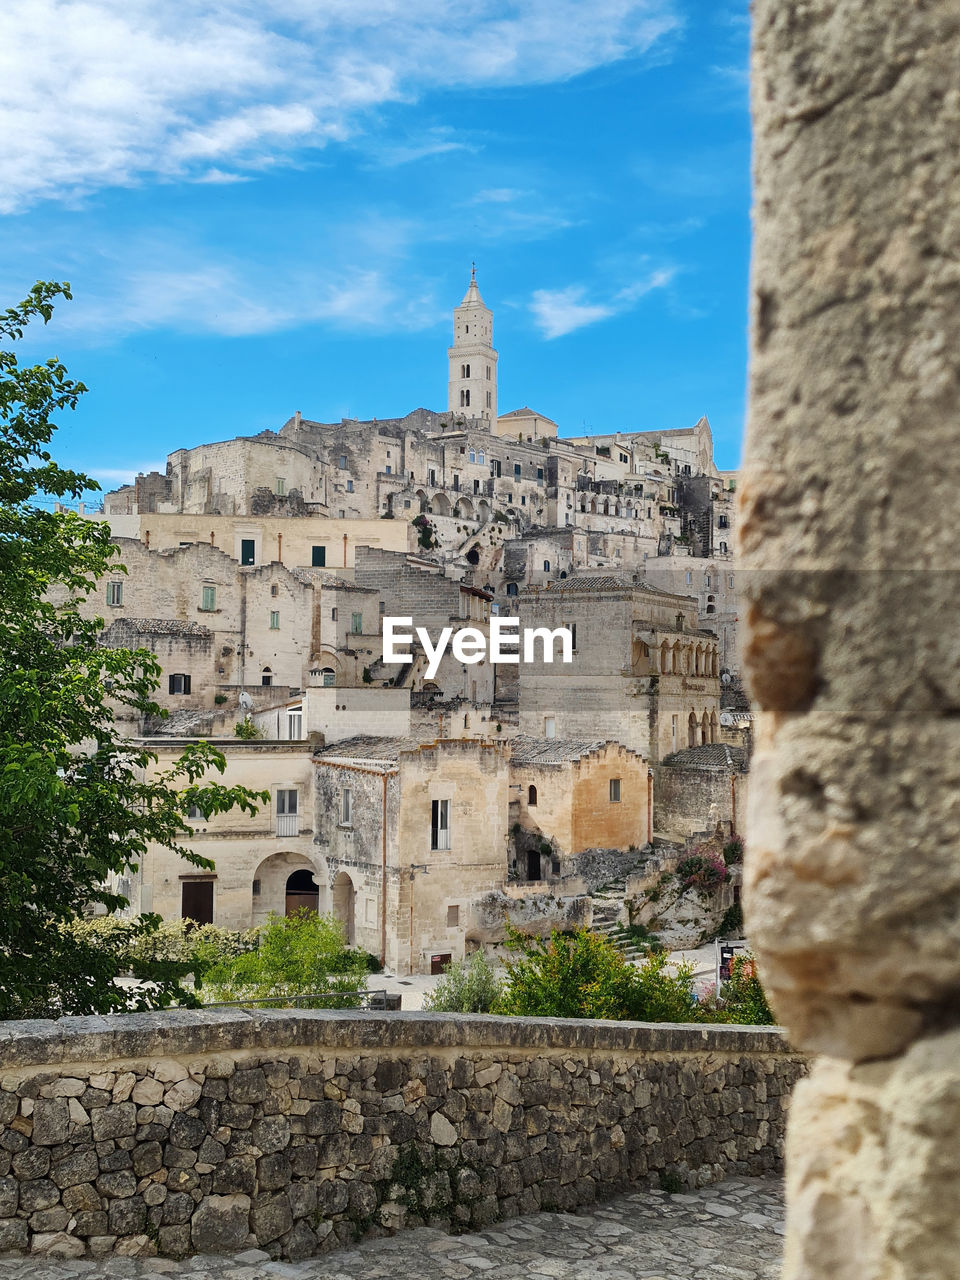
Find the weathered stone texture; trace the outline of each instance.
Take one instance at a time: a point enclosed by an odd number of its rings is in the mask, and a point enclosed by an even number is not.
[[[898,1051],[960,991],[960,806],[960,639],[955,512],[960,482],[957,424],[960,363],[960,88],[960,8],[946,0],[905,6],[895,0],[758,0],[755,13],[756,231],[752,286],[753,328],[750,422],[741,498],[742,583],[750,599],[749,678],[761,714],[750,798],[747,920],[775,1006],[800,1044],[858,1060]]]
[[[786,1098],[806,1066],[774,1029],[685,1027],[469,1017],[215,1011],[26,1023],[0,1026],[0,1053],[8,1068],[0,1083],[5,1136],[14,1135],[9,1176],[0,1177],[0,1247],[78,1255],[228,1252],[254,1246],[292,1261],[352,1242],[360,1234],[422,1224],[464,1230],[542,1208],[569,1210],[668,1170],[693,1187],[733,1174],[765,1174],[780,1165]],[[71,1123],[60,1110],[65,1079],[82,1081],[83,1095],[102,1092],[96,1125]],[[113,1092],[93,1089],[92,1081],[112,1072],[122,1081],[118,1096],[178,1095],[176,1107],[110,1101]],[[44,1146],[14,1127],[26,1112],[47,1116]],[[61,1138],[51,1151],[50,1134],[65,1125]]]

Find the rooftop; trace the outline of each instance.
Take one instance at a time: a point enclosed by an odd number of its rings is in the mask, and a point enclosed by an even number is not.
[[[678,751],[665,756],[662,762],[664,766],[695,769],[712,768],[720,768],[740,772],[747,771],[747,753],[745,749],[724,743],[710,743]]]

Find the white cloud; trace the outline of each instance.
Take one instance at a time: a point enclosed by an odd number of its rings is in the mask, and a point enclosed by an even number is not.
[[[557,290],[540,289],[534,292],[529,308],[544,337],[550,339],[563,336],[576,330],[630,310],[644,296],[654,290],[665,287],[676,273],[674,268],[658,268],[644,278],[616,291],[604,300],[588,300],[586,286],[573,285]]]
[[[39,198],[74,197],[106,185],[132,185],[150,176],[189,177],[237,169],[255,170],[299,149],[349,137],[364,126],[364,113],[383,104],[414,101],[425,90],[546,83],[571,77],[601,65],[649,54],[681,26],[673,0],[519,0],[452,6],[448,0],[303,0],[136,0],[6,0],[0,11],[0,211],[18,212]]]

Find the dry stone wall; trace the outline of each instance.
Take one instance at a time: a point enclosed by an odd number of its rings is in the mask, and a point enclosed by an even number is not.
[[[774,1030],[367,1013],[177,1012],[3,1025],[0,1035],[0,1249],[72,1256],[183,1254],[261,1247],[276,1257],[299,1259],[378,1233],[424,1223],[460,1231],[540,1208],[573,1210],[621,1187],[670,1172],[692,1187],[732,1173],[766,1173],[780,1162],[786,1100],[805,1063]]]

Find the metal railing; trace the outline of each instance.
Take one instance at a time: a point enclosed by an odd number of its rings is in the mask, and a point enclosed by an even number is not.
[[[276,814],[276,835],[282,837],[289,837],[298,835],[299,829],[299,814]]]

